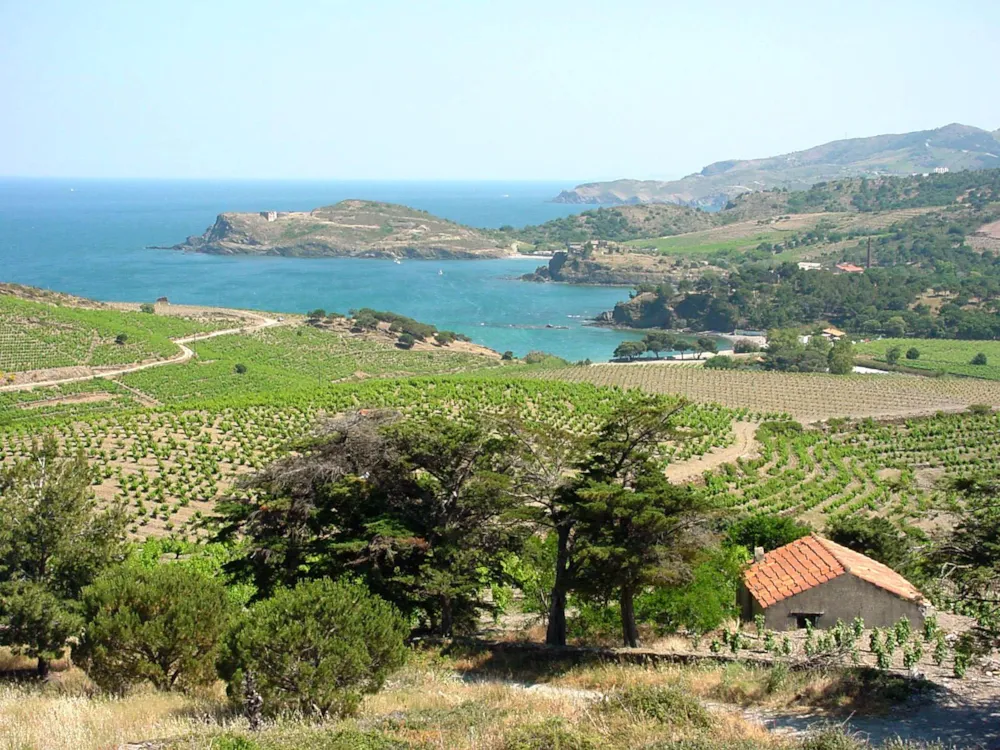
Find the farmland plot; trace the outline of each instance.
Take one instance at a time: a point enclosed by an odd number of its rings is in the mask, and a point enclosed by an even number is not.
[[[10,373],[53,368],[83,366],[98,367],[126,364],[152,359],[162,359],[178,354],[178,348],[170,339],[218,329],[226,324],[220,321],[195,320],[142,313],[79,307],[63,307],[0,294],[0,372]]]
[[[1000,465],[1000,447],[995,436],[1000,433],[1000,414],[962,413],[885,423],[866,420],[854,423],[837,421],[820,429],[796,430],[770,429],[766,423],[758,432],[760,456],[750,461],[738,461],[705,476],[707,493],[724,506],[747,512],[797,516],[821,527],[827,519],[862,511],[871,512],[920,526],[933,527],[937,511],[952,510],[956,501],[942,480],[992,469]]]
[[[959,411],[973,404],[986,404],[1000,408],[1000,384],[967,379],[939,378],[933,379],[902,375],[843,375],[711,370],[698,367],[678,367],[639,363],[626,365],[597,365],[563,368],[540,372],[533,376],[576,382],[588,382],[603,386],[614,385],[651,392],[684,396],[700,403],[718,403],[730,408],[766,413],[783,413],[803,422],[817,421],[834,417],[865,417],[884,418],[932,414],[937,411]]]
[[[951,374],[1000,381],[1000,341],[955,340],[941,339],[884,339],[858,344],[856,348],[858,354],[870,356],[880,362],[885,362],[887,350],[898,347],[902,355],[898,363],[909,368],[943,372]],[[970,362],[979,352],[987,355],[987,363],[983,365],[974,365]],[[916,359],[907,359],[904,354],[911,349],[916,349],[919,355]]]
[[[334,385],[323,391],[274,397],[271,403],[219,405],[188,411],[144,410],[122,411],[74,421],[17,421],[4,427],[0,421],[0,459],[9,460],[26,454],[39,431],[49,428],[68,451],[83,450],[95,471],[95,489],[101,500],[123,500],[136,517],[132,532],[138,536],[160,535],[199,536],[213,511],[215,498],[232,486],[234,479],[286,453],[291,442],[306,436],[321,416],[355,408],[389,408],[414,415],[444,414],[458,419],[477,411],[499,415],[513,413],[526,422],[558,428],[577,434],[589,433],[628,395],[619,389],[602,389],[593,386],[467,376],[374,381]],[[733,411],[717,406],[689,405],[679,415],[678,424],[691,438],[679,444],[664,444],[660,457],[664,463],[684,461],[731,442]]]

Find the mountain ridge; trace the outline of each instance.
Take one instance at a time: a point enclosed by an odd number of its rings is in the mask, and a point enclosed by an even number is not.
[[[765,158],[721,160],[707,165],[700,171],[673,181],[623,179],[582,184],[560,193],[553,201],[560,203],[627,205],[649,203],[668,203],[718,210],[736,196],[748,192],[777,188],[796,190],[806,189],[819,182],[850,177],[888,175],[904,175],[936,171],[977,170],[1000,166],[1000,130],[992,132],[956,122],[936,129],[838,140],[802,150]]]

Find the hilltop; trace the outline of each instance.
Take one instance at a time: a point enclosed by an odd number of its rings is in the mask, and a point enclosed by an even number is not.
[[[203,235],[190,237],[173,249],[215,254],[273,255],[315,257],[427,258],[462,259],[502,257],[510,253],[510,249],[488,233],[433,216],[427,212],[395,204],[356,200],[345,200],[331,206],[317,208],[307,212],[287,212],[223,213]]]
[[[701,171],[673,181],[638,180],[627,179],[583,184],[559,194],[554,200],[561,203],[599,203],[606,204],[671,203],[717,210],[742,193],[775,188],[802,190],[822,181],[862,176],[901,175],[941,171],[976,170],[1000,166],[1000,131],[991,132],[962,124],[951,124],[937,129],[835,141],[804,150],[771,157],[745,160],[737,159],[716,162],[705,167]]]

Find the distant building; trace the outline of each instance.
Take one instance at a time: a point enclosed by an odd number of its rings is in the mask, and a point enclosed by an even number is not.
[[[847,336],[848,334],[842,330],[831,327],[829,328],[823,329],[822,334],[825,337],[832,340],[838,340]]]
[[[822,268],[822,264],[818,262],[806,262],[802,261],[797,263],[798,269],[807,271],[812,270],[819,270]]]
[[[271,222],[275,221],[278,217],[278,212],[274,211],[263,211],[259,213],[266,221]]]
[[[745,571],[738,595],[742,620],[751,621],[756,615],[764,614],[766,628],[779,631],[803,628],[809,623],[818,628],[833,628],[838,620],[848,623],[859,616],[868,628],[889,628],[905,616],[916,629],[922,626],[929,604],[919,590],[898,573],[871,558],[816,535],[809,535],[765,554],[758,547],[754,563]]]
[[[844,273],[862,273],[866,270],[864,268],[851,263],[840,263],[835,266],[836,269]]]

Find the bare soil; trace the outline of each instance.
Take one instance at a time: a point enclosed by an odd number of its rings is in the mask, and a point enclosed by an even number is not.
[[[671,482],[682,484],[700,480],[705,472],[713,470],[724,464],[732,463],[741,458],[748,460],[759,456],[759,445],[755,438],[755,434],[758,424],[751,422],[736,422],[733,426],[735,441],[727,447],[714,449],[705,454],[689,461],[668,465],[665,474]]]
[[[114,394],[103,392],[74,395],[18,404],[18,408],[29,410],[57,405],[64,405],[99,402],[114,399]]]

